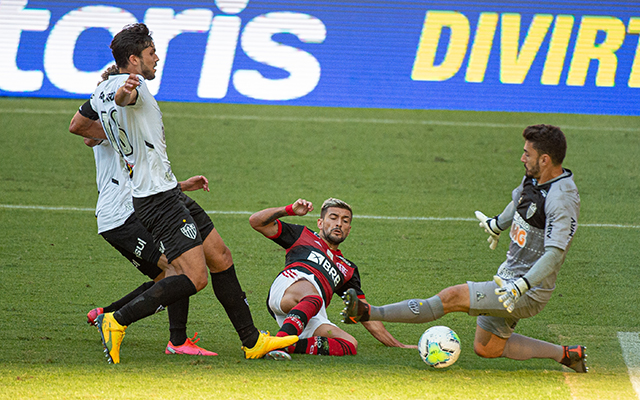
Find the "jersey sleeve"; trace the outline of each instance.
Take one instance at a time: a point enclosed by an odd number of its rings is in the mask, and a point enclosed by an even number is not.
[[[526,177],[523,177],[523,178],[519,186],[515,188],[512,192],[512,200],[514,204],[514,205],[518,205],[520,197],[522,194]]]
[[[80,106],[79,111],[80,115],[84,117],[95,121],[99,119],[99,115],[98,114],[94,109],[91,103],[91,99],[89,100],[88,100]],[[93,94],[92,97],[93,99]]]
[[[354,269],[352,277],[346,282],[341,286],[336,289],[334,293],[342,297],[348,289],[352,288],[356,291],[358,298],[364,299],[365,295],[361,287],[361,281],[358,269],[356,265],[350,261],[349,262]]]
[[[575,186],[558,184],[554,186],[548,195],[545,204],[546,219],[544,245],[546,247],[556,247],[562,250],[566,250],[577,229],[580,203],[578,192]]]
[[[279,220],[275,220],[278,224],[278,233],[274,236],[268,237],[282,247],[288,250],[296,242],[301,235],[304,229],[304,226],[286,223]]]

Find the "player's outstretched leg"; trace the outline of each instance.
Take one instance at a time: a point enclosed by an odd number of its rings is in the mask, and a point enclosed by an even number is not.
[[[343,317],[342,322],[346,324],[356,324],[361,321],[368,321],[370,313],[370,306],[358,299],[355,289],[351,288],[347,290],[342,298],[344,303],[344,307],[341,313],[342,317]]]
[[[126,326],[120,325],[113,316],[113,313],[100,314],[96,319],[96,325],[100,333],[106,357],[109,363],[113,363],[116,364],[120,362],[119,352],[122,341],[125,335]]]
[[[218,354],[214,352],[209,351],[196,345],[196,344],[201,338],[197,338],[198,334],[196,331],[193,338],[187,338],[183,345],[177,346],[173,345],[170,340],[165,350],[165,354],[183,354],[190,355],[213,356],[217,356]]]
[[[564,355],[561,363],[579,373],[588,373],[588,368],[586,365],[586,347],[578,345],[572,346],[563,346]]]
[[[253,359],[262,358],[270,352],[274,350],[277,350],[285,348],[295,343],[299,340],[298,336],[292,335],[280,337],[274,336],[270,336],[269,332],[261,331],[257,342],[252,348],[248,348],[242,345],[242,350],[244,351],[246,359]]]

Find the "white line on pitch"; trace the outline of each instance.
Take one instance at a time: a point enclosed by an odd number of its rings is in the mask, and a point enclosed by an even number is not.
[[[469,221],[476,222],[477,218],[451,217],[418,217],[388,216],[360,215],[356,214],[356,218],[361,219],[384,220],[428,221],[444,222],[449,221]],[[26,205],[18,205],[0,204],[0,208],[11,209],[37,210],[52,211],[77,211],[94,212],[95,208],[60,206],[48,206]],[[636,225],[608,224],[588,224],[585,223],[578,225],[582,227],[613,228],[640,229],[640,226]],[[252,211],[233,211],[211,210],[205,210],[206,213],[210,214],[233,215],[253,215]],[[306,216],[317,218],[319,214],[310,214]]]
[[[640,400],[640,338],[638,332],[617,332],[618,338],[621,345],[624,360],[627,366],[630,379],[637,396]]]
[[[182,118],[216,120],[259,121],[274,122],[297,122],[320,123],[361,123],[378,124],[450,126],[490,128],[518,129],[522,129],[522,124],[488,123],[480,122],[445,121],[439,120],[392,119],[366,118],[340,118],[318,117],[294,117],[280,116],[244,115],[189,114],[167,113],[163,113],[163,116],[170,118]],[[640,132],[639,128],[603,126],[575,126],[563,125],[562,128],[568,130],[622,132]],[[0,108],[0,113],[32,114],[68,115],[72,116],[73,112],[66,110],[52,110],[30,109],[25,108],[5,109]]]

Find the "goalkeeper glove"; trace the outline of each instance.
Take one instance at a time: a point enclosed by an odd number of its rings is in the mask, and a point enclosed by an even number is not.
[[[491,251],[495,249],[498,243],[500,233],[504,230],[499,228],[497,221],[498,217],[489,218],[486,215],[479,211],[475,211],[476,218],[480,221],[479,226],[484,229],[486,233],[490,235],[487,240],[489,243]]]
[[[525,278],[519,278],[515,281],[505,282],[498,276],[494,276],[494,282],[500,287],[494,290],[495,294],[499,296],[499,300],[510,314],[513,312],[516,303],[525,292],[531,288],[528,282]]]

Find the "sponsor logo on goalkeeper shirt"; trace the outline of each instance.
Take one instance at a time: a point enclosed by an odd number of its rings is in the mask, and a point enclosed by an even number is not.
[[[512,226],[510,232],[510,237],[519,247],[523,248],[526,243],[528,233],[531,229],[530,225],[516,212],[514,215]]]

